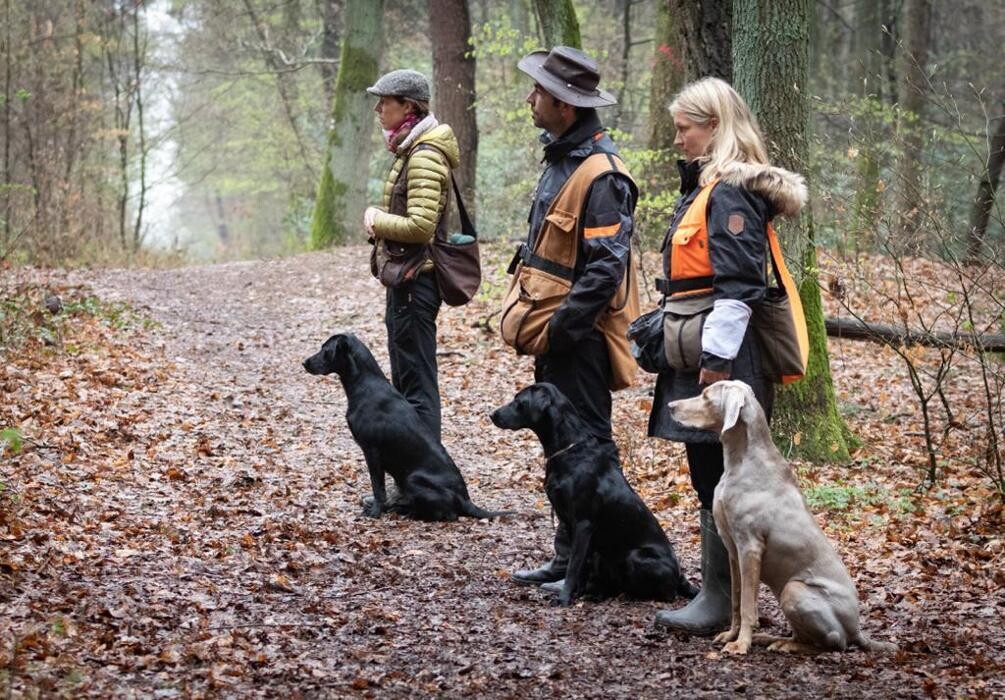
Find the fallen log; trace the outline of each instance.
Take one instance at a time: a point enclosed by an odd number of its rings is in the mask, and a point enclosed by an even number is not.
[[[880,343],[903,345],[920,345],[932,347],[980,347],[987,352],[1005,352],[1005,335],[980,335],[968,332],[924,331],[862,321],[848,318],[825,318],[827,336],[855,340],[865,340]]]

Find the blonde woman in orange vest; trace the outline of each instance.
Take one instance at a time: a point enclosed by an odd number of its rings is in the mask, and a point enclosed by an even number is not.
[[[702,589],[698,596],[681,609],[658,612],[657,624],[693,634],[712,634],[730,627],[730,561],[712,518],[712,494],[723,472],[723,449],[716,433],[684,428],[669,415],[667,402],[698,395],[705,386],[724,379],[738,379],[750,384],[770,419],[774,394],[772,380],[762,368],[760,346],[750,325],[751,313],[763,298],[766,290],[767,225],[777,215],[796,216],[808,197],[803,177],[770,165],[758,124],[745,102],[729,84],[717,78],[706,78],[687,85],[669,106],[676,129],[675,145],[680,151],[681,196],[662,245],[663,277],[656,286],[664,296],[664,340],[668,367],[659,373],[648,431],[653,436],[685,443],[692,484],[700,502]]]

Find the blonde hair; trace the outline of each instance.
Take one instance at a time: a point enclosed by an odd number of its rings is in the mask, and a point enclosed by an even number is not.
[[[707,153],[698,159],[703,165],[700,180],[701,186],[721,176],[730,165],[736,162],[769,165],[765,143],[756,119],[743,99],[727,82],[715,77],[706,77],[685,86],[676,96],[668,108],[672,116],[681,115],[698,124],[704,125],[714,118],[719,122],[713,130]]]

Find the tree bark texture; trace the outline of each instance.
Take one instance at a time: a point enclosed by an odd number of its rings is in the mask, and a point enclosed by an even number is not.
[[[145,35],[141,43],[140,37],[139,6],[133,10],[132,22],[133,74],[135,82],[135,100],[137,115],[138,181],[138,188],[131,249],[133,253],[138,252],[143,239],[143,219],[148,194],[147,173],[147,165],[148,151],[144,118],[143,74],[146,62],[147,40]]]
[[[909,243],[915,244],[919,241],[918,230],[923,219],[925,193],[923,186],[921,161],[922,140],[917,121],[923,111],[928,90],[927,65],[931,42],[932,0],[906,0],[904,15],[905,19],[904,34],[905,50],[904,65],[901,71],[902,81],[899,90],[899,103],[902,109],[901,120],[902,152],[897,165],[897,242],[903,245]]]
[[[994,205],[1002,168],[1005,161],[1005,98],[1001,102],[997,125],[989,143],[989,155],[978,186],[978,190],[971,216],[971,224],[968,245],[968,259],[975,262],[988,257],[985,247],[986,234],[991,212]]]
[[[682,43],[674,16],[670,7],[670,0],[658,0],[654,41],[653,66],[650,101],[650,126],[649,149],[668,152],[672,150],[675,133],[673,121],[668,109],[670,103],[683,84],[686,67]]]
[[[670,10],[684,44],[686,59],[686,79],[690,82],[706,76],[719,77],[729,82],[733,82],[734,56],[732,45],[733,36],[732,29],[734,0],[670,0]]]
[[[317,0],[318,10],[322,20],[321,58],[331,60],[337,59],[339,52],[339,16],[342,10],[342,0]],[[327,104],[331,104],[334,99],[334,90],[337,77],[337,66],[331,63],[322,62],[318,64],[322,79]]]
[[[574,6],[572,0],[534,0],[535,8],[545,47],[549,49],[558,45],[563,45],[578,48],[582,47],[579,25]]]
[[[809,116],[807,87],[809,56],[809,0],[733,0],[733,50],[734,84],[758,118],[767,139],[772,162],[796,172],[807,173]],[[788,255],[803,264],[794,267],[809,333],[810,356],[806,375],[801,381],[782,387],[775,405],[774,431],[781,441],[791,440],[794,450],[803,457],[814,461],[841,460],[848,457],[846,429],[838,411],[828,359],[822,302],[816,274],[817,265],[810,212],[806,212],[799,220],[778,227]]]
[[[476,116],[475,58],[470,44],[471,32],[470,14],[467,0],[428,0],[435,90],[435,112],[439,120],[451,126],[458,140],[461,159],[460,167],[454,172],[465,201],[469,213],[474,219],[478,134]]]
[[[879,186],[880,164],[876,147],[876,136],[879,125],[866,117],[861,117],[864,123],[863,137],[859,142],[859,153],[856,161],[858,180],[856,187],[853,207],[852,246],[856,252],[863,249],[869,249],[874,238],[875,224],[879,220],[881,195]],[[852,93],[864,101],[880,101],[882,81],[880,75],[882,68],[881,56],[879,50],[882,31],[881,6],[877,0],[857,0],[854,8],[855,14],[854,26],[855,68],[853,75]]]
[[[11,24],[10,0],[5,0],[4,9],[5,28],[4,33],[4,84],[3,121],[4,125],[3,134],[4,147],[3,152],[3,208],[0,213],[3,219],[3,247],[0,251],[0,261],[8,254],[11,241],[10,185],[12,181],[11,172],[11,129],[12,63]]]
[[[328,141],[327,158],[318,189],[311,227],[311,247],[315,249],[346,243],[355,234],[362,231],[362,213],[366,205],[366,175],[371,151],[372,129],[376,128],[372,109],[374,100],[364,91],[378,78],[378,67],[382,49],[383,0],[346,0],[346,36],[342,44]]]

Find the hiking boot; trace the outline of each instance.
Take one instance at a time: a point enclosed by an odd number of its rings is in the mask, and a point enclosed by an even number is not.
[[[536,585],[552,583],[564,579],[568,562],[567,558],[560,558],[557,554],[554,558],[542,566],[534,569],[514,571],[511,577],[514,582],[526,585]]]
[[[702,509],[700,513],[701,533],[701,564],[702,584],[698,595],[683,608],[657,612],[655,624],[697,636],[707,636],[726,630],[731,624],[731,580],[728,553],[716,529],[711,510]]]
[[[565,583],[565,578],[559,580],[542,584],[540,588],[546,591],[557,594],[561,593]]]

